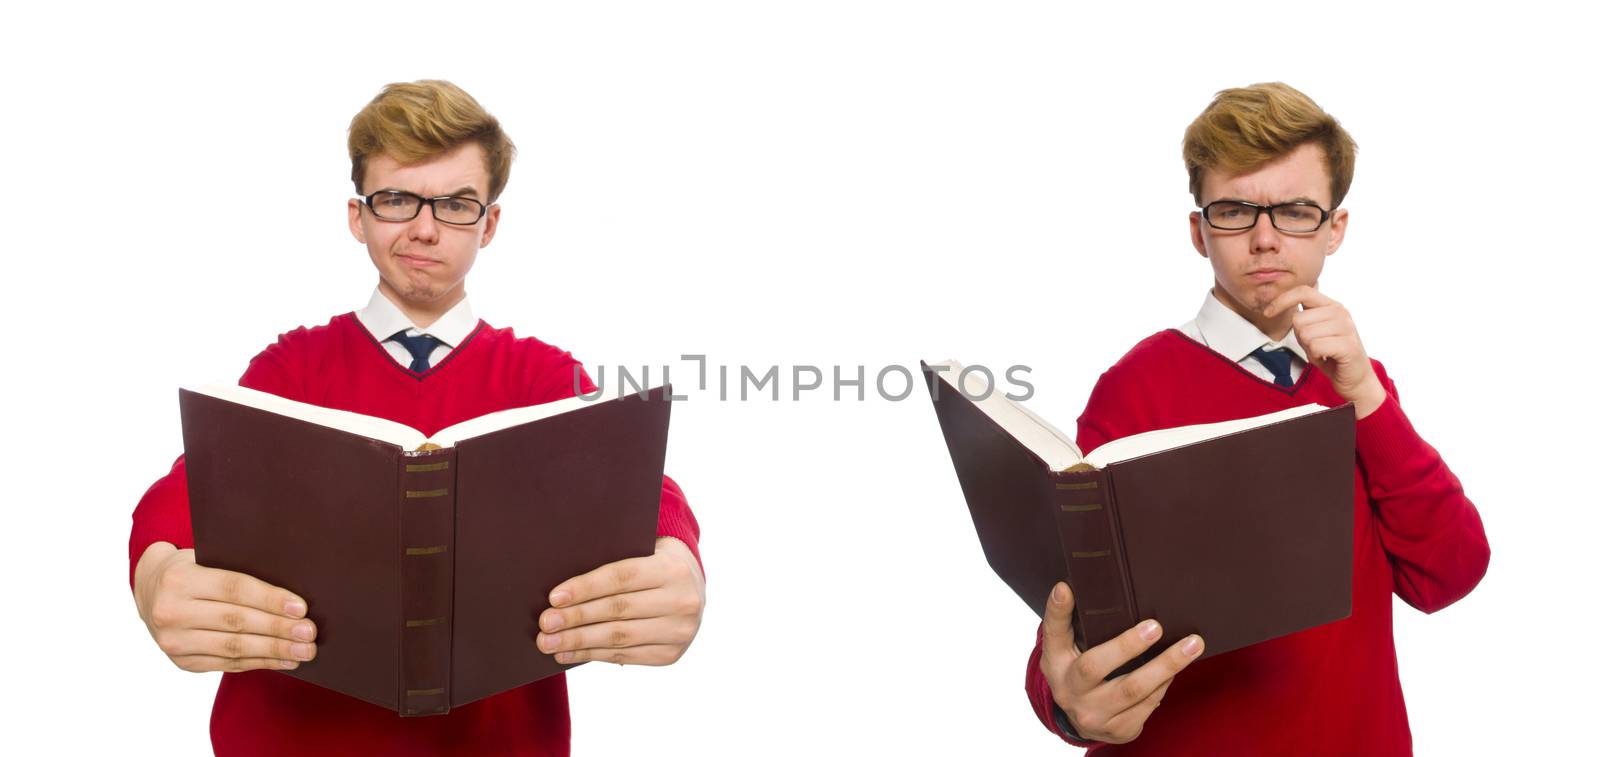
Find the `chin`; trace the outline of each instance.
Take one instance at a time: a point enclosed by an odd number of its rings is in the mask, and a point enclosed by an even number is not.
[[[1252,303],[1257,310],[1264,308],[1280,295],[1298,286],[1300,282],[1291,278],[1260,283],[1248,282],[1243,282],[1242,286],[1249,297],[1247,301]]]
[[[411,287],[404,291],[404,297],[409,301],[420,304],[425,304],[437,299],[438,293],[435,289],[422,287]]]

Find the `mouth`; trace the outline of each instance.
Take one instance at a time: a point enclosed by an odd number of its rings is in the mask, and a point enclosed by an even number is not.
[[[397,254],[396,257],[400,259],[405,265],[418,268],[426,268],[441,265],[441,261],[429,258],[402,254]]]
[[[1289,272],[1281,269],[1260,269],[1246,274],[1247,278],[1253,282],[1260,283],[1275,281],[1289,276]]]

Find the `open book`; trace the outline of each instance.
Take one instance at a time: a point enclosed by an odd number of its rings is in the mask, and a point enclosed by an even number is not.
[[[960,389],[989,418],[1036,455],[1053,471],[1064,471],[1076,465],[1085,464],[1098,469],[1111,464],[1174,448],[1289,420],[1328,409],[1322,405],[1307,404],[1264,415],[1221,422],[1155,430],[1106,442],[1086,457],[1068,436],[1040,417],[990,387],[982,373],[967,372]],[[945,380],[944,391],[956,391],[955,382],[961,378],[964,366],[953,359],[925,366]]]
[[[491,413],[444,429],[430,437],[388,420],[300,403],[237,386],[215,385],[179,392],[197,562],[254,576],[304,596],[318,630],[318,657],[284,673],[408,715],[431,715],[561,671],[565,667],[535,647],[536,622],[555,584],[610,562],[653,553],[668,427],[670,386],[604,401],[567,400]]]
[[[577,396],[538,405],[515,408],[494,412],[449,426],[428,437],[408,426],[386,419],[299,402],[234,384],[220,382],[193,388],[189,391],[333,429],[390,443],[407,450],[419,451],[426,443],[438,448],[455,446],[457,441],[480,436],[592,405],[594,401]]]
[[[1206,657],[1345,617],[1350,613],[1353,545],[1354,411],[1348,403],[1334,409],[1312,404],[1251,418],[1153,431],[1105,443],[1085,457],[1067,435],[989,386],[981,372],[964,372],[957,361],[922,365],[938,419],[986,558],[995,572],[1041,617],[1051,586],[1064,579],[1075,593],[1074,627],[1082,650],[1103,643],[1148,617],[1161,621],[1164,638],[1123,670],[1131,669],[1191,632],[1204,636]]]

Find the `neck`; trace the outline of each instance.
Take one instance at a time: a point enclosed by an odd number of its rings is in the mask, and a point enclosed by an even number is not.
[[[464,285],[459,286],[444,296],[433,300],[418,302],[401,295],[380,278],[379,289],[418,329],[426,329],[465,298]]]
[[[1273,318],[1266,318],[1261,311],[1271,302],[1261,303],[1260,308],[1250,308],[1236,300],[1219,285],[1214,285],[1212,293],[1226,307],[1244,318],[1273,341],[1282,341],[1292,329],[1295,309],[1291,308]]]

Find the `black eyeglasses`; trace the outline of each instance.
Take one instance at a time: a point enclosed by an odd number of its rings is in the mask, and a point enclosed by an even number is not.
[[[1255,226],[1262,212],[1267,212],[1274,227],[1281,231],[1292,233],[1306,233],[1316,231],[1329,217],[1330,211],[1322,208],[1314,203],[1301,201],[1268,206],[1241,201],[1224,200],[1208,204],[1202,210],[1202,215],[1210,226],[1220,230],[1234,231],[1250,229]]]
[[[425,198],[413,193],[395,190],[381,190],[362,199],[378,218],[389,221],[409,221],[417,217],[424,205],[430,206],[436,221],[456,225],[472,225],[482,218],[488,208],[481,202],[471,198],[450,196]]]

